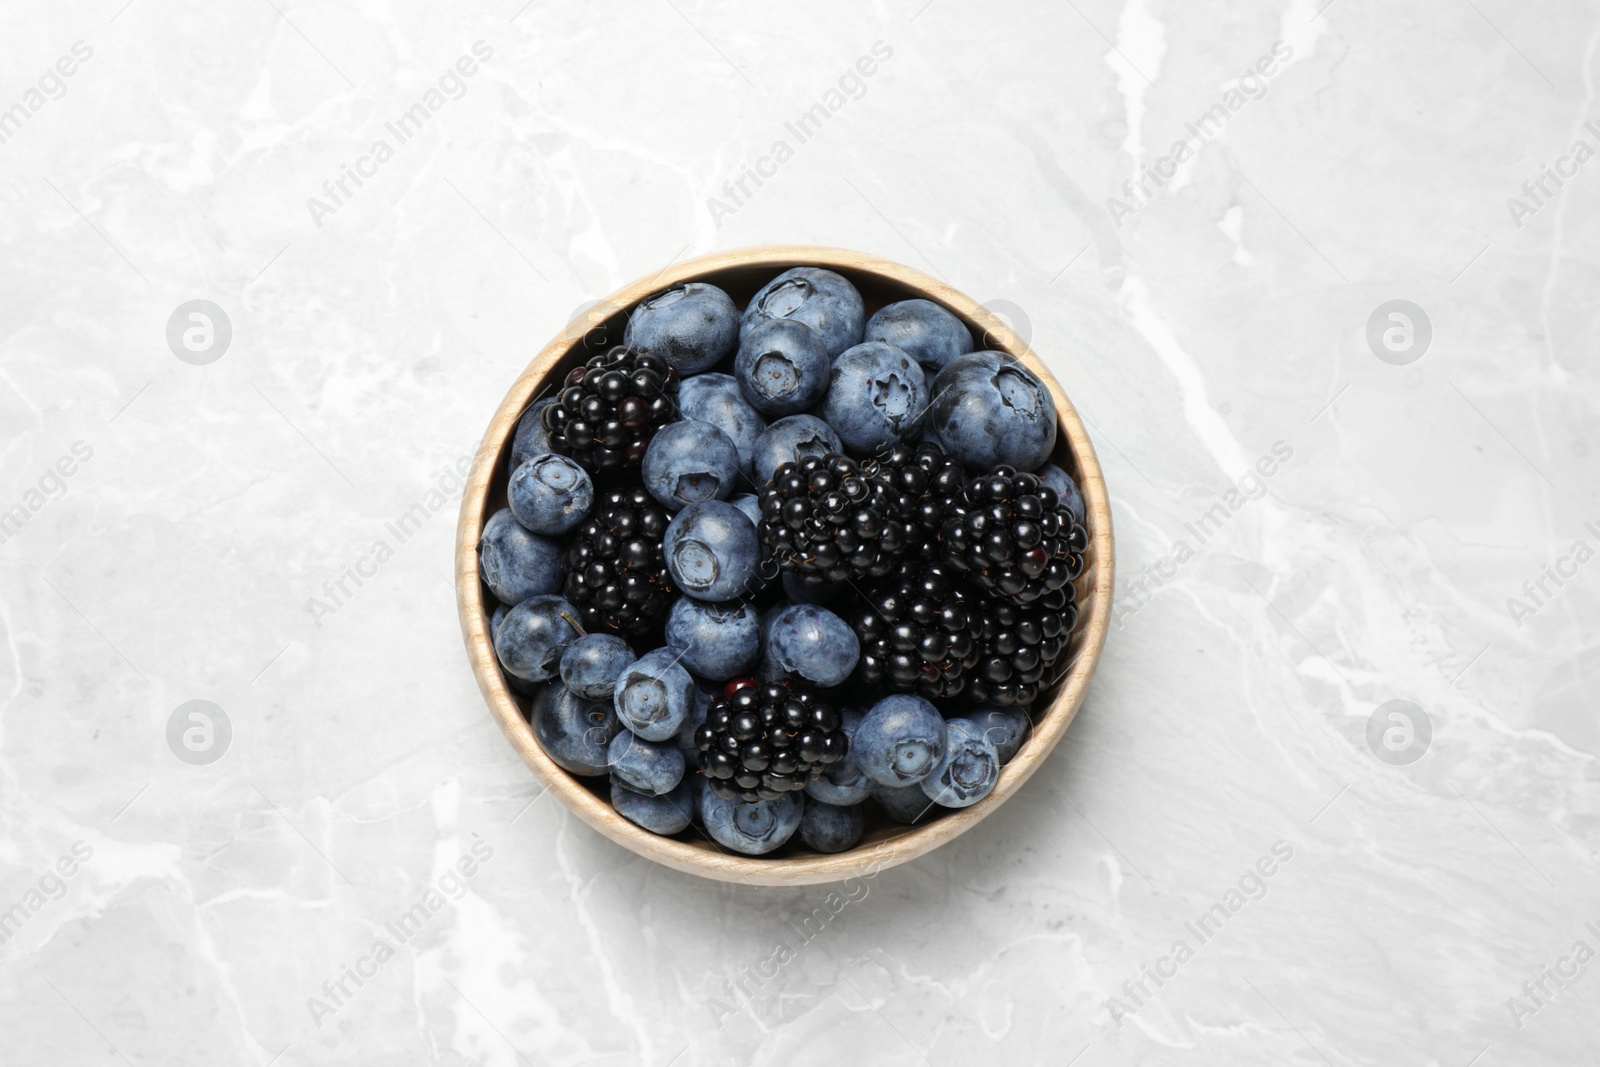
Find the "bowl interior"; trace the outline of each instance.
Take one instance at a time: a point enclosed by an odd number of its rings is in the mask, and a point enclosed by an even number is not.
[[[466,559],[488,517],[505,505],[511,442],[519,416],[532,403],[557,389],[569,370],[621,341],[629,308],[645,295],[674,282],[701,280],[721,286],[741,308],[772,277],[791,266],[821,265],[845,275],[861,292],[868,316],[886,304],[916,297],[931,299],[952,311],[967,324],[978,347],[1005,351],[1029,364],[1053,389],[1060,425],[1052,461],[1064,468],[1084,491],[1090,546],[1076,587],[1079,617],[1064,657],[1071,666],[1059,684],[1039,697],[1032,710],[1033,727],[1019,754],[1006,766],[994,794],[970,808],[955,811],[934,807],[926,820],[912,827],[890,821],[871,804],[862,842],[849,853],[827,857],[807,849],[798,837],[767,857],[732,856],[693,827],[667,840],[624,821],[610,808],[608,779],[571,776],[542,757],[527,722],[532,700],[506,687],[491,646],[487,651],[487,676],[481,647],[473,662],[492,706],[499,695],[514,704],[519,721],[500,720],[525,758],[587,820],[629,847],[682,869],[738,881],[825,881],[844,876],[852,859],[880,864],[923,852],[971,825],[1008,796],[1061,734],[1077,707],[1103,640],[1109,605],[1109,514],[1098,464],[1074,412],[1052,376],[1002,321],[948,288],[903,267],[856,254],[819,249],[797,249],[787,256],[778,250],[717,257],[697,271],[691,262],[639,282],[582,313],[535,361],[510,394],[481,446],[473,480],[485,469],[488,480],[478,501],[470,491],[464,502],[459,540],[461,608],[470,646],[476,636],[483,645],[496,601],[476,577],[475,558]],[[896,848],[921,836],[926,847]],[[1075,690],[1070,700],[1059,695],[1068,686]],[[771,876],[780,867],[790,871],[787,877]],[[709,863],[696,863],[699,852]]]

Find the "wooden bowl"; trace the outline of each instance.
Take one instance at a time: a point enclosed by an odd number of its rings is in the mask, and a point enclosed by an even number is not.
[[[1101,651],[1109,624],[1113,581],[1113,540],[1109,503],[1093,445],[1072,404],[1043,363],[1008,326],[969,297],[911,268],[861,253],[824,247],[769,246],[718,253],[675,265],[631,283],[577,317],[533,359],[503,399],[479,445],[462,502],[456,541],[458,607],[468,654],[480,688],[503,733],[536,777],[587,824],[638,854],[684,872],[725,881],[764,885],[817,884],[872,873],[919,856],[975,826],[1019,789],[1057,744],[1078,710]],[[490,639],[490,621],[495,602],[480,579],[477,549],[485,520],[505,504],[510,446],[519,417],[533,401],[554,388],[573,365],[621,341],[627,310],[652,293],[676,283],[699,279],[721,286],[741,307],[766,282],[786,268],[819,265],[845,275],[861,292],[869,315],[884,304],[914,297],[927,298],[951,310],[971,328],[980,347],[1003,351],[1023,362],[1049,386],[1058,412],[1060,433],[1053,459],[1076,479],[1084,496],[1090,546],[1077,588],[1081,612],[1069,647],[1070,673],[1035,704],[1033,730],[988,797],[968,808],[949,810],[915,827],[892,823],[874,811],[859,846],[836,856],[811,852],[796,838],[770,857],[748,857],[723,850],[693,827],[674,838],[655,835],[622,818],[611,806],[606,778],[575,778],[551,761],[539,747],[527,717],[527,700],[508,689]]]

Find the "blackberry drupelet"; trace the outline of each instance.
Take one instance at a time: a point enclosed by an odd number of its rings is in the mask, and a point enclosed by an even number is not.
[[[1077,617],[1077,605],[1059,589],[1026,606],[991,600],[978,610],[984,615],[976,636],[977,652],[974,665],[968,672],[964,696],[975,703],[1006,707],[1031,703],[1041,691],[1056,683],[1068,665],[1062,660]]]
[[[963,691],[968,671],[977,663],[980,652],[978,637],[983,624],[982,617],[992,606],[952,568],[914,557],[902,562],[895,574],[866,591],[863,598],[848,619],[862,646],[856,677],[865,685],[937,699],[955,696]]]
[[[910,542],[912,514],[904,510],[902,498],[882,479],[869,478],[865,469],[844,454],[832,453],[822,456],[811,456],[779,466],[760,498],[762,519],[759,528],[762,547],[781,567],[807,584],[834,584],[865,577],[880,577],[889,573]]]
[[[747,678],[728,683],[723,696],[714,701],[703,724],[695,731],[695,744],[710,787],[719,797],[746,801],[773,800],[789,792],[799,792],[823,768],[845,758],[849,744],[839,711],[811,687],[790,678],[759,684]]]
[[[601,497],[588,521],[578,530],[563,562],[565,598],[580,611],[586,631],[609,631],[626,635],[640,635],[659,625],[678,593],[663,558],[662,539],[670,519],[642,486],[612,490]]]
[[[952,499],[940,536],[945,562],[963,571],[980,588],[998,598],[1017,604],[1027,604],[1063,590],[1071,597],[1070,583],[1082,572],[1087,535],[1055,493],[1035,475],[1002,465],[968,482],[960,494]]]
[[[898,442],[885,453],[864,461],[861,466],[862,475],[882,487],[894,500],[893,513],[909,518],[911,536],[903,556],[912,559],[924,554],[937,555],[937,539],[952,501],[960,494],[966,482],[966,471],[935,442],[916,444]]]
[[[541,417],[555,451],[567,455],[592,472],[639,466],[656,429],[679,418],[676,400],[679,381],[678,372],[659,356],[620,346],[593,357],[569,373],[555,403],[546,407]]]

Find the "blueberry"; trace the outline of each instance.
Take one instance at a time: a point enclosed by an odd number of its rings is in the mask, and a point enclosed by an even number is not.
[[[736,379],[728,374],[706,373],[684,379],[679,386],[678,407],[683,418],[712,424],[725,433],[734,444],[739,458],[740,469],[747,477],[753,474],[752,459],[756,440],[767,425],[766,420],[745,398]]]
[[[1056,492],[1059,499],[1068,509],[1078,523],[1082,524],[1085,520],[1085,504],[1078,486],[1068,473],[1056,464],[1046,464],[1036,472],[1043,484]]]
[[[728,502],[736,507],[749,518],[753,526],[759,527],[761,519],[761,511],[759,497],[751,492],[730,497]]]
[[[707,422],[684,420],[666,425],[653,436],[643,458],[642,473],[645,488],[668,512],[675,512],[693,502],[715,499],[724,499],[731,494],[739,477],[739,457],[733,441],[717,427]]]
[[[564,685],[578,695],[591,700],[609,700],[613,699],[617,678],[637,658],[631,647],[620,637],[604,633],[587,633],[567,646],[560,659],[560,674]]]
[[[497,656],[506,671],[527,681],[540,682],[556,677],[562,652],[580,635],[576,626],[577,613],[570,603],[560,596],[540,595],[525,599],[507,613],[493,639]]]
[[[740,331],[741,342],[759,324],[776,319],[788,319],[804,324],[817,333],[830,358],[861,341],[864,323],[864,306],[860,294],[849,281],[837,273],[816,267],[798,267],[781,273],[755,294],[744,311]]]
[[[981,734],[970,732],[964,724],[947,726],[944,752],[937,766],[918,784],[929,799],[945,807],[959,808],[969,806],[989,795],[997,782],[1002,762],[994,745]]]
[[[1026,708],[1014,705],[1005,707],[982,707],[968,712],[961,718],[947,720],[947,729],[963,728],[973,735],[987,739],[995,748],[1001,764],[1008,763],[1020,749],[1031,728],[1031,721]]]
[[[755,579],[760,549],[757,532],[744,513],[726,501],[712,500],[693,503],[682,509],[668,525],[661,545],[666,566],[676,584],[691,597],[711,601],[729,601],[744,593]]]
[[[864,775],[856,764],[853,749],[847,749],[844,759],[823,768],[820,774],[808,783],[805,790],[808,797],[831,805],[846,806],[860,803],[870,795],[874,783]],[[865,713],[852,707],[843,710],[842,728],[848,738],[853,738]]]
[[[834,360],[822,414],[846,446],[860,454],[876,453],[905,438],[914,439],[927,412],[930,393],[921,367],[905,352],[884,342],[867,342],[850,348]]]
[[[708,603],[685,596],[676,601],[668,615],[664,634],[667,645],[682,650],[682,664],[701,679],[723,681],[746,674],[755,663],[760,649],[759,613],[753,605],[739,602]]]
[[[1003,464],[1028,473],[1037,469],[1049,458],[1055,444],[1057,429],[1055,404],[1047,386],[1036,375],[1007,354],[987,351],[964,355],[948,365],[935,380],[929,416],[929,434],[970,471],[986,471]]]
[[[866,321],[863,337],[864,341],[882,341],[900,348],[921,366],[929,379],[958,357],[972,351],[974,346],[970,331],[952,312],[929,300],[918,298],[887,304]]]
[[[922,821],[938,809],[938,805],[927,796],[918,785],[891,787],[873,782],[870,795],[893,821],[909,825]]]
[[[813,407],[828,389],[831,358],[820,339],[809,327],[791,319],[775,319],[752,328],[741,341],[734,365],[735,375],[742,394],[752,407],[770,417],[795,414]]]
[[[536,401],[528,408],[519,421],[512,443],[511,458],[511,469],[515,469],[531,456],[554,451],[549,434],[542,422],[542,410],[558,400],[552,395]]]
[[[695,700],[695,688],[689,672],[678,663],[679,653],[672,648],[659,648],[646,654],[622,672],[617,681],[614,696],[617,714],[626,727],[645,740],[664,741],[674,736],[687,718]]]
[[[827,423],[812,415],[802,414],[785,417],[774,422],[757,438],[753,458],[753,465],[757,484],[763,486],[770,482],[776,469],[784,463],[798,460],[808,456],[823,456],[829,453],[843,452],[843,445],[837,433]]]
[[[763,620],[763,654],[770,664],[785,673],[797,674],[823,688],[831,688],[844,682],[854,670],[859,656],[859,640],[850,626],[831,610],[812,604],[793,604],[772,609]]]
[[[615,778],[636,791],[658,797],[673,790],[684,778],[685,762],[683,753],[671,739],[659,742],[641,739],[628,730],[623,730],[610,741],[607,753],[609,766]]]
[[[703,282],[687,282],[674,285],[645,299],[633,310],[624,331],[624,344],[658,355],[685,377],[708,370],[733,352],[739,338],[740,312],[728,294],[716,286]]]
[[[545,453],[534,455],[515,468],[509,479],[508,498],[510,509],[520,524],[536,534],[557,535],[569,532],[586,519],[594,503],[594,488],[590,475],[572,459],[561,455]]]
[[[618,814],[643,828],[664,836],[675,834],[687,829],[692,820],[695,786],[687,777],[674,789],[662,796],[651,796],[629,788],[614,777],[611,783],[611,801]]]
[[[491,642],[498,631],[500,626],[505,616],[511,609],[508,605],[501,603],[496,606],[491,617],[491,624],[490,628]]]
[[[943,718],[928,700],[911,694],[892,694],[870,707],[849,745],[860,769],[875,782],[889,787],[905,787],[919,782],[933,770],[943,755],[946,730]]]
[[[748,802],[720,797],[711,791],[708,779],[702,778],[700,783],[699,808],[701,820],[712,839],[726,848],[748,855],[762,855],[781,847],[794,833],[800,824],[804,802],[799,792],[782,793],[776,800]]]
[[[840,806],[808,799],[805,805],[800,824],[799,831],[804,842],[814,850],[824,853],[839,853],[852,848],[860,839],[864,826],[864,813],[859,805]]]
[[[486,522],[479,543],[480,573],[499,601],[514,605],[529,597],[554,593],[561,587],[562,548],[556,543],[529,531],[518,522],[509,508],[501,508]]]
[[[622,729],[609,701],[590,701],[579,697],[558,684],[547,685],[534,706],[531,718],[535,736],[543,751],[562,768],[576,775],[593,776],[606,774],[608,761],[607,750],[611,741]]]

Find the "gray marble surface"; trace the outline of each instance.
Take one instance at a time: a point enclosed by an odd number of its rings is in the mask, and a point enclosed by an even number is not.
[[[1600,683],[1596,380],[1600,11],[1591,3],[1113,0],[630,4],[71,0],[0,12],[0,448],[0,694],[0,1060],[7,1064],[1300,1064],[1481,1066],[1590,1063],[1600,989]],[[543,798],[488,717],[465,662],[449,584],[460,463],[530,355],[584,303],[683,255],[772,241],[836,244],[899,259],[1007,310],[1089,419],[1110,482],[1118,539],[1118,619],[1082,714],[1043,771],[979,829],[923,859],[857,884],[823,924],[824,889],[759,890],[700,881],[636,859]]]

